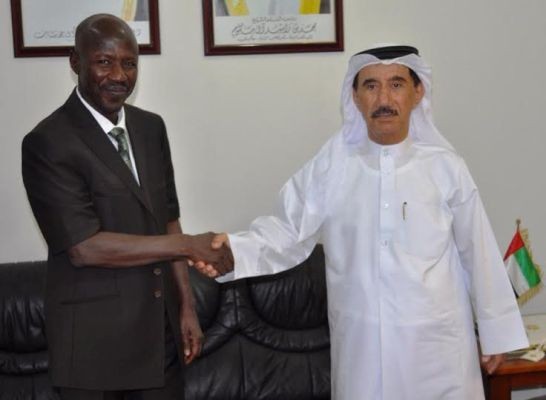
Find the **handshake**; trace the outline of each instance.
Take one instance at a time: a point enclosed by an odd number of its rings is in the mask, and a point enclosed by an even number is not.
[[[185,243],[184,247],[186,250],[184,252],[189,264],[208,277],[215,278],[223,275],[234,270],[234,263],[233,254],[230,248],[228,235],[224,233],[218,234],[211,232],[201,234],[195,235],[187,235],[183,234],[183,239]]]

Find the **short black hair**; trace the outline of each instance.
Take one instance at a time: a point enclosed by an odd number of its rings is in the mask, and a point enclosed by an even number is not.
[[[417,74],[414,70],[408,67],[405,67],[409,69],[409,73],[414,83],[415,88],[416,87],[420,84],[421,84],[421,80]],[[358,86],[358,77],[360,70],[355,76],[352,84],[353,90],[357,90]]]
[[[80,52],[84,47],[89,45],[94,46],[102,41],[104,35],[130,41],[133,46],[138,50],[138,44],[133,31],[125,21],[118,17],[110,14],[101,13],[89,16],[78,24],[75,34],[75,43],[73,51]]]

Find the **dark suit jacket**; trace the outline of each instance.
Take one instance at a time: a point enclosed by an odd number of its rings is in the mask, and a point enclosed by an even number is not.
[[[100,231],[152,235],[165,233],[167,222],[178,218],[179,212],[169,148],[164,123],[159,116],[129,105],[125,105],[126,119],[141,185],[137,183],[112,144],[74,91],[65,104],[36,126],[23,140],[22,166],[24,182],[33,212],[49,248],[46,302],[46,329],[50,353],[50,369],[54,385],[87,389],[110,390],[163,386],[164,352],[165,304],[176,340],[180,344],[180,330],[178,326],[178,296],[169,263],[159,263],[139,268],[113,269],[72,266],[67,253],[67,249]]]

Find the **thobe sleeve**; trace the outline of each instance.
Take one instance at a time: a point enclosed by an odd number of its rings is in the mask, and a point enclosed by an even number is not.
[[[310,254],[319,239],[320,228],[325,218],[324,205],[324,198],[325,194],[323,172],[320,160],[312,159],[285,184],[279,195],[276,215],[259,217],[253,221],[248,231],[229,235],[229,239],[234,256],[235,266],[234,273],[227,279],[237,279],[245,277],[277,273],[290,268],[304,261]]]
[[[274,215],[258,218],[253,221],[248,231],[229,235],[230,244],[233,252],[235,264],[234,272],[220,281],[281,272],[302,262],[307,258],[320,238],[321,228],[327,217],[337,193],[337,188],[344,175],[347,157],[347,151],[342,133],[340,132],[328,141],[314,158],[309,161],[285,184],[280,192],[277,204],[277,211]]]
[[[503,261],[491,227],[476,187],[465,164],[461,162],[458,172],[456,189],[453,194],[450,205],[454,216],[453,223],[454,236],[474,309],[482,352],[484,354],[498,354],[529,346],[519,309],[505,269]]]

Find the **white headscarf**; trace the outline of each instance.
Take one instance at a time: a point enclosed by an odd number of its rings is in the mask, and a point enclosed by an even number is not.
[[[431,68],[427,66],[421,57],[415,54],[410,54],[392,59],[380,59],[370,54],[356,54],[350,59],[347,73],[343,82],[341,103],[343,112],[343,120],[342,133],[346,144],[350,146],[359,146],[369,140],[367,127],[363,117],[353,101],[353,82],[355,77],[361,69],[368,65],[379,64],[387,65],[397,63],[412,69],[420,78],[425,90],[425,94],[420,102],[413,110],[410,117],[409,135],[415,143],[434,145],[454,150],[452,146],[440,133],[433,123],[431,102],[432,86]]]
[[[382,60],[370,54],[357,54],[350,59],[348,70],[343,83],[342,93],[343,125],[340,131],[327,142],[316,156],[286,184],[282,191],[288,193],[283,199],[299,198],[302,190],[306,195],[305,207],[303,211],[300,235],[301,241],[315,233],[334,207],[333,202],[337,200],[338,188],[345,176],[345,168],[349,159],[348,155],[353,154],[369,144],[369,138],[366,124],[362,115],[354,103],[352,94],[354,77],[365,66],[379,63],[386,64],[399,63],[413,70],[420,78],[425,90],[425,94],[420,102],[411,112],[409,134],[415,143],[442,147],[454,151],[451,145],[439,132],[432,121],[431,98],[431,70],[417,54],[411,54],[392,59]],[[283,203],[286,209],[287,204]]]

